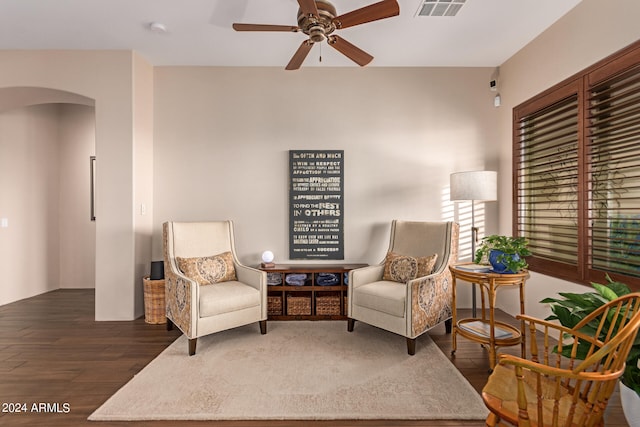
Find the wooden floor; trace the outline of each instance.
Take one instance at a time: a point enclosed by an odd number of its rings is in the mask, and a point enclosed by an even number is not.
[[[165,326],[146,324],[143,319],[124,322],[94,322],[94,290],[58,290],[0,307],[0,422],[1,426],[63,426],[67,427],[90,425],[95,427],[136,426],[189,426],[248,427],[359,426],[483,426],[485,422],[443,421],[330,421],[316,422],[302,421],[164,422],[87,422],[88,416],[180,335],[177,330],[167,332]],[[480,345],[460,339],[455,357],[451,360],[478,391],[482,388],[488,376],[488,355]],[[616,392],[607,411],[607,426],[627,427]],[[430,331],[430,335],[446,355],[450,356],[451,339],[442,325]],[[26,405],[27,413],[7,413],[6,410],[15,410],[15,404]],[[498,312],[500,320],[513,322],[513,318]],[[418,338],[416,357],[420,357],[420,338]],[[515,347],[505,351],[517,351]]]

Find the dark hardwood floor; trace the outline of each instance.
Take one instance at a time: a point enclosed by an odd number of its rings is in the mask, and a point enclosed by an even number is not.
[[[141,422],[88,422],[87,417],[115,392],[179,336],[179,330],[167,332],[164,325],[147,325],[143,319],[123,322],[94,322],[94,290],[58,290],[0,307],[0,410],[8,410],[12,404],[26,404],[27,412],[15,413],[0,412],[0,426],[82,426],[89,425],[97,427],[134,426],[152,426],[156,427],[213,425],[219,427],[301,427],[311,425],[320,427],[375,426],[485,426],[483,421],[324,421],[320,422],[298,421],[268,421],[183,422],[167,421]],[[480,345],[460,339],[453,363],[478,391],[482,389],[488,376],[488,355]],[[607,410],[607,426],[627,427],[616,392]],[[429,333],[444,353],[450,357],[451,339],[441,324]],[[512,317],[500,312],[496,314],[501,321],[515,322]],[[40,412],[32,411],[34,405],[45,404]],[[420,357],[420,338],[418,338],[416,357]],[[517,352],[519,348],[513,347],[503,351]],[[468,315],[464,309],[459,314]],[[404,347],[397,351],[407,351]]]

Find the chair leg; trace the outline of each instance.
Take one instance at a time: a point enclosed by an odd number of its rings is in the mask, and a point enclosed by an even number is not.
[[[173,322],[168,318],[166,318],[166,327],[167,331],[172,331],[174,326]]]
[[[189,339],[188,341],[189,351],[189,356],[193,356],[196,352],[197,337],[193,339]]]
[[[407,337],[406,339],[407,345],[408,354],[413,356],[414,354],[415,356],[416,346],[416,340],[415,338],[413,339]]]
[[[450,318],[445,321],[445,328],[446,334],[450,334],[452,331],[452,319]]]
[[[267,320],[262,320],[260,321],[259,322],[261,335],[262,333],[263,335],[267,333]]]
[[[356,319],[348,318],[348,322],[347,327],[348,332],[353,332],[354,328],[355,320]]]
[[[495,413],[490,413],[486,419],[485,423],[487,427],[493,427],[497,425],[499,421],[499,419]]]

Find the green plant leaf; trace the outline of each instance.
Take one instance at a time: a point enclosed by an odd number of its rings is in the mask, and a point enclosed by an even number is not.
[[[560,306],[556,306],[554,310],[553,310],[559,321],[563,325],[571,328],[575,326],[581,319],[581,318],[572,315],[571,311],[564,307]]]
[[[621,379],[622,383],[633,390],[640,395],[640,369],[636,366],[627,366],[623,374]]]
[[[607,284],[591,283],[596,292],[589,292],[581,294],[573,293],[559,293],[560,298],[545,298],[539,302],[549,305],[553,314],[549,316],[544,320],[556,320],[566,327],[573,328],[583,319],[601,306],[612,300],[631,292],[626,284],[612,280],[610,276],[606,275]],[[622,378],[622,383],[635,390],[640,396],[640,370],[637,366],[640,355],[640,335],[638,333],[626,361],[626,368]],[[623,319],[619,319],[615,323],[611,322],[614,311],[610,311],[598,338],[604,340],[609,330],[615,335]],[[592,336],[596,335],[601,315],[579,329],[582,333]],[[577,357],[582,359],[586,356],[589,346],[587,342],[579,342],[577,349],[578,353]],[[563,357],[570,357],[571,345],[566,343],[563,349]],[[553,349],[557,353],[557,346]]]
[[[607,285],[609,289],[610,289],[619,297],[629,294],[631,291],[629,287],[625,284],[620,282],[611,282]]]
[[[618,296],[613,290],[608,287],[607,286],[596,283],[592,283],[592,285],[598,292],[601,295],[608,300],[611,301],[617,298]]]

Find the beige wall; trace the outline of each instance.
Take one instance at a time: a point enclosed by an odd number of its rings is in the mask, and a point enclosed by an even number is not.
[[[640,3],[636,0],[615,0],[606,4],[620,13],[603,15],[602,0],[583,0],[580,4],[500,67],[500,89],[503,105],[500,109],[499,123],[501,152],[500,163],[500,233],[511,234],[512,229],[511,216],[512,203],[511,178],[512,163],[511,151],[512,108],[537,94],[611,54],[640,39],[640,26],[637,21],[640,11]],[[537,303],[545,297],[555,295],[558,291],[585,292],[589,288],[534,273],[527,285],[527,313],[544,318],[548,313],[547,307]],[[517,295],[498,300],[504,309],[512,313],[518,312]]]
[[[0,228],[0,259],[2,263],[3,278],[0,282],[0,305],[55,289],[59,287],[58,223],[59,191],[58,133],[59,127],[57,107],[52,104],[14,109],[0,114],[0,210],[0,217],[8,219],[8,228]]]
[[[134,300],[135,318],[143,315],[144,300],[142,283],[141,277],[150,274],[151,249],[153,222],[153,100],[153,68],[138,55],[134,53],[133,72],[133,113],[134,161],[133,165],[135,185],[133,210],[135,241],[135,277]]]
[[[277,68],[156,67],[155,71],[154,216],[153,256],[161,260],[160,224],[167,220],[200,220],[233,219],[236,226],[236,245],[241,261],[257,266],[262,251],[269,249],[275,253],[276,262],[288,262],[288,149],[343,149],[345,158],[345,262],[378,263],[386,253],[391,219],[432,220],[451,219],[454,207],[448,200],[449,173],[495,167],[497,156],[495,124],[497,115],[488,86],[492,68],[309,68],[290,73]]]

